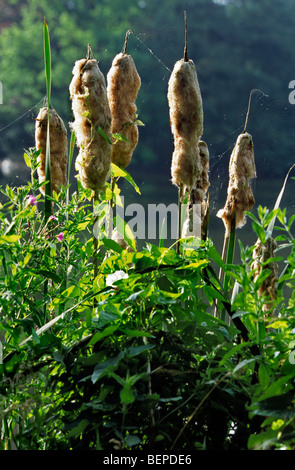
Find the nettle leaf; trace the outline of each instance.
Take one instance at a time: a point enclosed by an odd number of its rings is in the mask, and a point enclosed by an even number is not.
[[[130,383],[128,382],[126,382],[123,387],[123,388],[120,392],[120,398],[121,402],[123,405],[127,405],[133,403],[135,400],[135,396]]]
[[[108,359],[102,363],[96,365],[92,374],[91,379],[92,383],[94,384],[101,378],[108,373],[110,373],[114,371],[117,367],[122,358],[125,356],[125,352],[121,351],[116,357]]]

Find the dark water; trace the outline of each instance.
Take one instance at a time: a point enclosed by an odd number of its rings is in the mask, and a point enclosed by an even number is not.
[[[121,180],[119,184],[124,200],[124,206],[125,212],[130,204],[137,204],[141,206],[147,215],[149,210],[154,210],[160,203],[166,207],[172,204],[176,206],[178,202],[178,190],[171,182],[170,169],[168,165],[154,166],[150,169],[132,165],[127,169],[139,187],[141,194],[138,194],[128,182]],[[218,251],[222,252],[224,233],[223,221],[215,216],[225,203],[228,180],[226,167],[223,171],[214,172],[210,177],[210,185],[209,189],[210,203],[209,235]],[[255,199],[255,204],[252,211],[256,216],[258,205],[272,209],[281,190],[286,175],[278,178],[261,178],[258,173],[257,179],[252,180],[251,185]],[[289,176],[280,207],[287,209],[287,218],[294,214],[295,210],[295,169],[293,169]],[[24,185],[30,178],[30,172],[24,167],[19,167],[14,174],[6,178],[2,176],[0,183],[3,187],[7,184],[14,186]],[[254,244],[257,238],[252,228],[252,221],[248,218],[244,227],[237,230],[237,238],[243,242],[244,246]],[[148,238],[149,220],[146,216],[145,227],[145,238],[137,240],[137,246],[140,250],[147,241],[157,245],[160,239],[161,225],[157,222],[154,231],[156,238]],[[174,222],[169,217],[167,221],[167,238],[164,242],[164,246],[168,247],[176,241],[169,236],[171,232],[170,228]],[[124,221],[128,222],[138,215],[134,212],[132,216],[126,216]],[[76,183],[73,179],[72,192],[76,190]],[[237,243],[236,256],[238,256],[239,248]]]
[[[143,205],[147,212],[150,204],[163,204],[167,206],[170,204],[177,204],[178,200],[178,192],[176,187],[171,184],[170,177],[170,169],[157,172],[142,172],[136,168],[132,175],[140,189],[141,195],[137,194],[129,184],[125,183],[122,187],[122,191],[125,207],[129,204],[139,203]],[[226,176],[222,179],[218,178],[211,180],[211,184],[209,189],[210,203],[209,235],[212,239],[217,249],[221,253],[223,244],[224,234],[224,226],[222,220],[216,216],[218,210],[224,206],[226,198],[227,184]],[[268,178],[260,179],[259,174],[256,179],[251,181],[251,185],[255,199],[255,204],[252,211],[256,216],[258,206],[266,207],[270,210],[273,209],[284,182],[285,177],[272,179]],[[286,208],[287,210],[286,214],[288,219],[295,211],[295,182],[292,178],[295,168],[289,176],[281,203],[281,209]],[[252,221],[248,217],[246,223],[242,228],[237,230],[237,238],[243,242],[244,246],[254,244],[257,238],[255,233],[252,228]],[[161,228],[158,223],[156,232],[158,236],[157,239],[148,239],[146,240],[158,245]],[[168,247],[175,240],[167,239],[163,244]],[[142,247],[146,241],[138,239],[138,247]],[[239,249],[237,246],[237,253]]]

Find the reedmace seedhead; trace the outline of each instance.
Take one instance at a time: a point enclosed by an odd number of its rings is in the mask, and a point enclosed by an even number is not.
[[[123,53],[117,54],[107,75],[107,91],[108,99],[112,116],[112,124],[111,131],[114,136],[112,154],[112,162],[122,168],[126,168],[129,164],[138,142],[138,127],[136,121],[136,115],[137,107],[135,103],[141,84],[141,80],[132,57],[126,53],[127,47],[128,32],[126,35],[125,45]],[[116,135],[121,137],[116,139]]]
[[[186,45],[184,52],[184,58],[176,62],[169,80],[168,87],[168,100],[171,129],[174,139],[174,149],[171,168],[172,182],[179,187],[186,186],[189,190],[193,187],[195,180],[199,177],[202,170],[199,151],[199,144],[203,131],[203,106],[196,68],[193,61],[188,58]]]
[[[61,187],[67,185],[67,163],[68,159],[67,136],[67,131],[61,118],[53,108],[50,108],[49,113],[49,124],[50,146],[51,178],[51,191],[59,192]],[[47,131],[48,117],[48,108],[43,106],[40,110],[36,119],[35,130],[35,144],[36,150],[42,150],[38,157],[37,162],[40,163],[37,169],[40,184],[41,183],[46,181],[45,174],[46,152]],[[40,191],[45,195],[45,187],[44,185],[40,187]]]
[[[79,153],[76,160],[76,168],[79,173],[79,177],[83,187],[96,191],[104,188],[106,179],[109,173],[110,169],[112,147],[111,142],[111,114],[107,97],[105,78],[99,68],[96,60],[88,58],[76,61],[73,70],[73,78],[70,85],[70,96],[72,103],[72,108],[75,119],[71,126],[76,135],[76,141],[79,148]]]
[[[236,229],[242,227],[245,223],[245,211],[251,210],[255,202],[255,201],[250,184],[250,179],[255,178],[256,174],[252,136],[246,132],[239,135],[230,158],[229,169],[229,182],[227,194],[227,199],[224,208],[217,213],[218,217],[222,218],[226,231],[226,236],[229,235],[233,218],[234,216]]]
[[[253,252],[253,258],[254,260],[251,267],[254,271],[254,281],[256,281],[258,277],[262,272],[264,270],[269,270],[269,275],[263,281],[259,287],[258,292],[259,297],[263,295],[265,299],[262,309],[264,313],[269,313],[272,309],[274,300],[277,294],[278,270],[278,266],[277,262],[271,260],[275,256],[274,252],[277,246],[277,244],[274,239],[269,237],[264,244],[259,240],[256,242],[254,251]]]

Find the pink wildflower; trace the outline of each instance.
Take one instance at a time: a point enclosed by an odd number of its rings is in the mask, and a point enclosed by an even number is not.
[[[58,220],[56,216],[52,215],[49,217],[49,221],[52,220]]]
[[[28,205],[32,205],[37,206],[37,198],[35,196],[31,195],[29,195],[28,198]]]
[[[64,233],[62,232],[57,235],[57,239],[61,242],[63,241],[64,237]]]

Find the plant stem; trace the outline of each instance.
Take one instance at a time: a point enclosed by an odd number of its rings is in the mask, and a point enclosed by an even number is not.
[[[180,249],[180,244],[179,239],[181,238],[182,226],[182,212],[183,194],[183,185],[180,185],[178,188],[178,240],[176,246],[176,251],[179,255]]]
[[[235,245],[236,231],[236,223],[235,212],[231,221],[231,225],[230,234],[227,236],[225,235],[222,254],[222,259],[225,265],[229,265],[233,263]],[[220,282],[223,286],[224,292],[226,292],[228,288],[229,276],[221,267],[219,273],[219,278]],[[214,316],[217,317],[218,313],[218,307],[220,303],[217,300],[214,312]],[[221,312],[220,318],[225,321],[225,309],[223,308]]]

